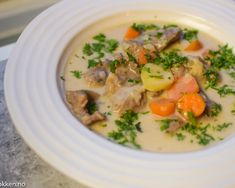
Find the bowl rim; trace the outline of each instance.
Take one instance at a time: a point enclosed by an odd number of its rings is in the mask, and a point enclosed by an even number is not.
[[[69,7],[68,10],[72,9],[72,5],[65,1],[62,1],[45,11],[29,24],[29,25],[21,36],[10,58],[6,68],[5,81],[4,83],[6,100],[9,111],[15,125],[18,131],[22,136],[27,143],[45,160],[53,166],[73,178],[77,180],[78,175],[74,176],[71,172],[69,172],[67,168],[64,164],[60,166],[59,165],[61,161],[57,159],[53,161],[53,154],[51,153],[47,156],[45,152],[42,151],[46,148],[37,142],[33,141],[32,134],[30,138],[29,135],[33,133],[25,130],[25,126],[17,111],[13,108],[17,107],[13,103],[13,99],[16,100],[15,93],[13,96],[12,92],[16,90],[14,85],[15,81],[12,77],[12,73],[15,73],[16,65],[16,60],[20,55],[21,51],[25,53],[25,49],[29,49],[30,44],[29,35],[33,40],[37,39],[33,38],[32,34],[39,25],[44,25],[44,19],[48,19],[53,17],[56,13],[59,10],[63,7]],[[122,153],[129,157],[126,159],[122,159],[126,162],[130,159],[142,159],[139,161],[145,162],[148,167],[151,166],[153,161],[157,159],[163,163],[170,162],[174,159],[178,161],[182,160],[186,160],[190,157],[199,159],[204,157],[204,155],[213,155],[213,154],[223,150],[226,151],[226,147],[233,145],[234,141],[224,143],[212,148],[209,148],[204,151],[193,152],[193,157],[191,153],[187,154],[161,154],[151,153],[144,151],[139,151],[131,150],[128,148],[111,143],[100,137],[92,133],[92,134],[84,127],[78,129],[73,126],[74,130],[80,131],[85,135],[80,135],[84,142],[85,137],[93,139],[103,147],[107,149],[113,148],[111,149],[117,153]],[[65,46],[69,41],[69,37],[65,37],[63,43],[64,46],[57,49],[57,51],[52,54],[49,54],[54,61],[59,61],[61,52],[64,50]],[[128,4],[134,4],[137,2],[144,2],[140,0],[131,1],[126,2],[122,1],[118,2],[111,2],[117,4],[117,7],[121,7]],[[90,182],[89,175],[83,177],[80,181],[89,185],[94,186],[95,184]],[[92,0],[88,6],[94,6],[97,10],[102,11],[105,7],[101,8],[100,6],[98,9],[96,1]],[[71,118],[72,118],[70,113],[67,108],[62,111]],[[217,0],[214,4],[214,6],[219,6],[222,1]],[[72,4],[77,6],[84,5],[81,1]],[[103,184],[99,181],[94,181],[100,185],[107,186],[107,181]],[[73,124],[77,124],[77,120],[73,117],[73,120],[69,120]],[[94,141],[90,140],[88,145],[97,145]],[[230,10],[235,10],[235,6],[228,8],[227,6],[226,10]],[[227,3],[223,2],[224,7],[231,4]],[[26,56],[21,59],[27,58],[28,60],[31,56]],[[29,68],[25,67],[26,69],[24,73],[28,73],[27,72]],[[54,84],[58,81],[54,78],[53,82]],[[185,2],[184,0],[180,0],[177,2]],[[148,3],[153,3],[153,1],[149,0]],[[52,150],[52,146],[47,148],[48,153],[48,148]],[[16,76],[20,77],[20,72]],[[57,95],[59,95],[59,91],[57,89]],[[98,151],[103,151],[100,147]],[[55,84],[52,88],[56,89]],[[175,2],[169,0],[166,2]],[[159,1],[155,1],[154,3],[159,3]],[[210,5],[209,0],[206,1]],[[76,33],[74,29],[73,34]],[[103,2],[109,2],[104,0]],[[36,43],[34,47],[37,47]],[[52,19],[56,19],[55,17]],[[56,74],[56,70],[54,73]],[[125,187],[126,185],[122,186]]]

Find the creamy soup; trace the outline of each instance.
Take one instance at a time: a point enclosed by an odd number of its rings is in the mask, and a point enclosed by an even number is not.
[[[64,83],[67,102],[72,112],[83,124],[96,133],[111,141],[131,148],[159,152],[181,152],[198,150],[215,144],[223,140],[234,132],[235,98],[235,89],[234,85],[235,75],[235,56],[229,46],[219,43],[208,35],[197,30],[175,25],[167,25],[151,23],[131,23],[127,25],[122,25],[106,30],[84,39],[77,47],[65,66],[64,73],[61,77]]]

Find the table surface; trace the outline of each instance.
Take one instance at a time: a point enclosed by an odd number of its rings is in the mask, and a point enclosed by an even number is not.
[[[86,186],[82,185],[67,177],[62,174],[53,168],[48,164],[41,159],[36,153],[29,148],[21,137],[17,132],[11,121],[6,105],[4,98],[3,84],[4,72],[6,64],[6,61],[2,61],[0,64],[0,183],[3,182],[13,183],[16,182],[25,183],[27,188],[87,188]]]

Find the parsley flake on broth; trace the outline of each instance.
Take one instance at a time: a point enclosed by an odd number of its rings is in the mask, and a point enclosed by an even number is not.
[[[234,122],[235,109],[231,102],[235,94],[235,57],[232,47],[227,44],[221,44],[208,34],[202,32],[196,28],[188,28],[175,24],[141,23],[137,22],[106,28],[91,37],[89,31],[82,33],[81,38],[86,39],[71,56],[75,57],[73,65],[68,63],[64,73],[65,78],[64,82],[67,101],[69,106],[76,117],[89,129],[115,143],[134,149],[158,152],[179,152],[194,151],[213,146],[217,143],[225,139],[235,131]],[[76,79],[72,80],[71,73]]]

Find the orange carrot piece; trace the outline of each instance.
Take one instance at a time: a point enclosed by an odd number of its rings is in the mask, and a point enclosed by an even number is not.
[[[203,48],[203,47],[202,43],[198,40],[195,40],[193,41],[183,50],[188,51],[197,51]]]
[[[178,100],[177,107],[178,109],[184,113],[191,112],[192,112],[195,117],[197,117],[201,115],[204,112],[206,105],[202,97],[197,93],[187,93],[189,94],[185,94]]]
[[[167,98],[171,99],[176,101],[177,100],[185,93],[195,93],[199,91],[199,87],[197,82],[195,78],[190,74],[185,74],[185,75],[177,80],[166,92]]]
[[[145,55],[145,50],[143,48],[139,51],[138,58],[138,63],[141,65],[143,65],[147,63],[147,59]]]
[[[175,104],[172,100],[166,99],[160,99],[156,101],[152,101],[149,105],[152,112],[157,115],[162,116],[168,116],[174,113],[175,109]]]
[[[140,34],[140,32],[131,27],[129,27],[124,37],[125,40],[131,40],[139,36]]]

